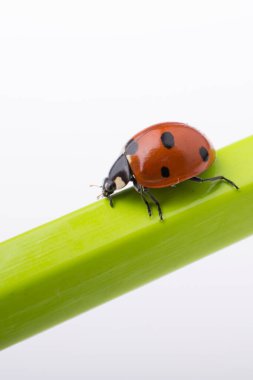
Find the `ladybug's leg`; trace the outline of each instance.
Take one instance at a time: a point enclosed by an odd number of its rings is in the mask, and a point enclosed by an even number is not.
[[[140,192],[141,197],[146,205],[147,207],[148,213],[150,217],[152,214],[151,210],[150,205],[143,194],[143,192]]]
[[[151,210],[150,205],[146,199],[143,193],[144,193],[143,188],[142,186],[137,183],[135,179],[132,179],[134,188],[140,195],[145,204],[146,204],[149,216],[153,215],[152,214]]]
[[[112,198],[110,195],[108,197],[110,206],[113,207],[113,203]]]
[[[161,208],[160,204],[156,198],[154,196],[147,188],[143,188],[145,194],[147,194],[152,200],[156,205],[157,207],[160,219],[161,220],[163,220],[163,217]]]
[[[189,179],[192,181],[198,182],[215,181],[223,180],[225,181],[234,187],[238,190],[239,188],[234,182],[230,180],[223,176],[214,176],[216,177],[207,178],[203,179],[199,177],[193,177]]]

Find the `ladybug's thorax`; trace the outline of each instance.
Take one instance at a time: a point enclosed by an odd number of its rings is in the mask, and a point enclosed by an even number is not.
[[[125,155],[126,154],[122,154],[115,162],[112,166],[109,172],[109,174],[107,178],[105,178],[103,185],[103,192],[104,196],[106,196],[110,195],[116,190],[117,190],[121,189],[127,185],[130,180],[132,176],[128,161]]]

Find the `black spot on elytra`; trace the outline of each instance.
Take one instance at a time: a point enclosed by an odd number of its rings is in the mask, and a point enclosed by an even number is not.
[[[129,140],[125,147],[125,151],[126,155],[133,155],[137,152],[138,148],[138,146],[137,142],[133,139],[132,139],[130,140]]]
[[[161,140],[164,146],[165,147],[169,149],[173,147],[175,144],[174,140],[174,136],[169,132],[164,132],[161,136]]]
[[[162,177],[167,178],[170,176],[170,172],[168,167],[163,166],[161,169],[161,173]]]
[[[201,148],[200,146],[199,153],[203,161],[206,161],[204,162],[208,161],[209,157],[209,154],[206,148],[202,146]]]

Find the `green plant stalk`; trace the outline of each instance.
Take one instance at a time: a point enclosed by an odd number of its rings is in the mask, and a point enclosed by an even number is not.
[[[1,243],[0,248],[0,348],[2,349],[135,288],[203,257],[253,233],[253,136],[218,151],[216,163],[202,177],[208,177],[222,174],[235,181],[240,187],[239,191],[225,183],[196,183],[188,181],[172,188],[153,191],[161,203],[165,219],[163,223],[159,221],[156,208],[153,206],[153,216],[149,218],[144,204],[137,193],[132,189],[121,192],[114,197],[115,208],[111,209],[106,198],[100,201]]]

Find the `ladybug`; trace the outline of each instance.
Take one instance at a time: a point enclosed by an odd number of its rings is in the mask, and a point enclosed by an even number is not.
[[[186,124],[177,122],[166,122],[151,126],[141,131],[131,138],[124,147],[123,152],[114,163],[103,183],[101,196],[108,198],[111,206],[113,208],[112,196],[115,190],[123,189],[131,180],[135,189],[140,195],[146,205],[149,216],[151,216],[151,209],[148,199],[154,202],[157,208],[161,220],[163,220],[162,210],[158,201],[150,191],[149,189],[156,188],[162,188],[172,186],[184,181],[189,180],[197,182],[214,181],[222,180],[238,189],[238,187],[235,183],[223,176],[218,176],[203,179],[197,176],[211,166],[215,159],[215,150],[207,139],[197,130]]]

